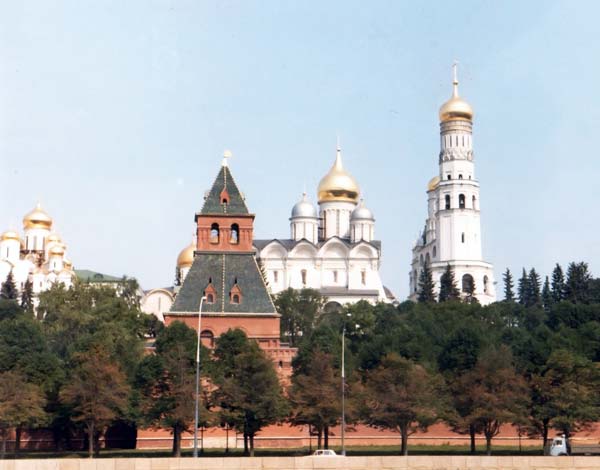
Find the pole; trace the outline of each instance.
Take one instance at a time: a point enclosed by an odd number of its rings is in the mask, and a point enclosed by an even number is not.
[[[345,337],[346,327],[344,323],[342,338],[342,368],[341,372],[342,382],[342,415],[341,430],[342,450],[341,454],[344,456],[346,455],[345,444]]]
[[[198,432],[199,410],[199,392],[200,378],[200,353],[201,331],[201,317],[203,301],[207,298],[203,296],[200,300],[198,315],[197,345],[196,358],[196,373],[195,396],[195,413],[194,436],[194,444],[193,457],[198,457]]]

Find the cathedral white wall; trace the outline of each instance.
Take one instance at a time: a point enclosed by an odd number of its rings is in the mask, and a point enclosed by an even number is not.
[[[34,228],[25,230],[24,236],[26,249],[40,251],[45,249],[45,240],[50,233],[50,231],[46,229],[40,228]]]
[[[154,289],[143,296],[140,305],[142,312],[155,315],[161,322],[164,322],[164,313],[169,311],[174,301],[173,297],[169,292],[162,289]]]

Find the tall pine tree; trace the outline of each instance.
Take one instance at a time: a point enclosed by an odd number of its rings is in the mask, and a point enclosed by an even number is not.
[[[554,302],[553,299],[550,286],[549,278],[550,277],[546,276],[545,281],[543,285],[541,296],[542,302],[545,309],[548,310]]]
[[[541,299],[541,280],[539,275],[533,267],[529,273],[529,286],[530,292],[529,297],[530,302],[526,306],[531,306],[540,303]]]
[[[418,302],[423,303],[428,303],[435,302],[434,285],[431,270],[429,264],[430,263],[426,263],[419,277],[419,283]]]
[[[523,268],[521,277],[518,282],[518,299],[520,304],[525,305],[530,305],[530,293],[531,291],[529,285],[529,278],[525,269]]]
[[[28,279],[25,284],[21,296],[21,307],[26,311],[33,314],[33,286],[32,281]]]
[[[509,269],[507,268],[503,276],[504,286],[504,291],[505,301],[510,302],[514,302],[515,298],[514,291],[514,286],[513,277]]]
[[[454,275],[454,271],[448,263],[446,269],[442,275],[440,279],[440,283],[439,302],[443,302],[452,300],[456,300],[460,299],[460,292],[457,287]]]
[[[565,278],[563,270],[561,266],[557,263],[554,269],[552,274],[551,291],[554,302],[559,302],[565,299]]]
[[[0,297],[4,299],[11,300],[18,300],[18,291],[15,284],[12,269],[11,269],[0,289]]]
[[[566,300],[575,303],[588,303],[590,296],[590,282],[592,278],[589,272],[587,263],[583,262],[575,263],[573,262],[568,265],[565,293]]]

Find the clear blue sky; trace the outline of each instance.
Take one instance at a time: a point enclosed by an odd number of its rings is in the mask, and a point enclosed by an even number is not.
[[[176,255],[191,239],[194,215],[219,168],[223,149],[232,149],[231,168],[255,215],[257,238],[288,237],[288,214],[305,186],[314,202],[317,183],[333,163],[336,135],[341,137],[345,164],[359,182],[367,205],[376,215],[376,236],[383,241],[382,279],[400,298],[407,295],[411,246],[426,217],[426,182],[437,172],[438,138],[437,108],[451,95],[451,61],[460,60],[461,93],[475,107],[475,160],[481,191],[484,257],[495,264],[497,281],[506,266],[517,272],[524,266],[548,273],[556,261],[587,260],[594,274],[600,275],[599,160],[597,153],[600,130],[599,2],[506,1],[406,2],[390,1],[37,1],[4,2],[0,7],[0,225],[20,227],[21,218],[39,199],[55,220],[76,267],[137,277],[144,288],[172,285]]]

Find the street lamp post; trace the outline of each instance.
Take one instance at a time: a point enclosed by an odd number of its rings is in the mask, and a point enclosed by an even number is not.
[[[344,457],[346,455],[345,444],[345,430],[346,426],[345,421],[345,344],[346,324],[345,320],[343,325],[342,340],[342,364],[341,368],[342,388],[342,409],[341,432],[342,449],[341,453]],[[348,312],[347,316],[349,317],[352,315]]]
[[[194,436],[194,444],[193,457],[198,457],[198,432],[199,410],[200,366],[200,354],[201,332],[201,317],[203,302],[206,298],[204,295],[200,300],[198,315],[197,345],[196,358],[196,376],[195,393],[195,413]]]

